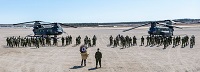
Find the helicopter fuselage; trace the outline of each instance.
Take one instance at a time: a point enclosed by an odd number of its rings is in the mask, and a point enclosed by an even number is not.
[[[173,34],[173,30],[174,32],[173,28],[165,27],[159,27],[155,26],[157,27],[150,27],[148,33],[151,35],[157,35],[168,36],[172,36]]]
[[[47,28],[42,27],[44,26],[38,26],[34,27],[33,31],[34,33],[34,35],[61,35],[63,32],[63,30],[60,25],[56,24],[57,25],[52,25],[54,26]]]

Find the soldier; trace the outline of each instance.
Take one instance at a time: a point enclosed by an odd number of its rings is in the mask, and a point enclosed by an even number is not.
[[[167,39],[164,39],[164,43],[162,44],[164,44],[164,48],[162,49],[166,49],[167,45]]]
[[[144,44],[144,37],[142,35],[141,42],[141,46],[145,45]]]
[[[65,39],[66,39],[66,45],[69,45],[69,37],[67,35]]]
[[[91,47],[91,39],[89,37],[88,42],[88,47]]]
[[[150,41],[149,43],[150,39],[150,37],[148,35],[146,39],[147,39],[147,46],[150,45]]]
[[[78,45],[78,37],[76,37],[76,45]]]
[[[115,38],[114,41],[114,47],[117,47],[117,42]]]
[[[45,46],[45,41],[46,41],[44,37],[42,37],[42,46]]]
[[[185,40],[183,36],[182,41],[182,45],[181,46],[182,48],[185,47]]]
[[[109,39],[110,39],[110,47],[113,43],[113,39],[112,34]]]
[[[70,34],[69,39],[69,44],[72,44],[72,36]]]
[[[136,42],[137,39],[134,35],[133,40],[133,46],[137,45],[137,40]]]
[[[6,38],[7,46],[9,46],[9,37]]]
[[[56,46],[57,46],[57,38],[55,36],[53,39],[53,45]]]
[[[129,47],[132,46],[132,39],[133,38],[129,37]]]
[[[28,38],[28,46],[31,47],[31,40],[32,39]]]
[[[36,48],[39,48],[39,39],[37,37],[35,40],[36,43],[35,44]]]
[[[86,36],[84,40],[84,45],[87,45],[88,43],[88,37]]]
[[[173,37],[173,49],[176,45],[176,39],[177,38]]]
[[[62,44],[63,47],[64,45],[64,39],[65,41],[64,37],[61,38]]]
[[[81,44],[81,38],[79,34],[78,39],[78,44]]]
[[[190,39],[190,48],[193,48],[194,42],[192,36]]]
[[[193,40],[193,45],[195,45],[195,36],[193,34],[191,37]]]
[[[195,36],[193,34],[191,38],[193,39],[194,44],[195,46]]]
[[[102,54],[99,50],[99,48],[98,48],[96,53],[95,53],[96,65],[96,69],[98,65],[99,62],[99,64],[101,69],[101,62]]]
[[[92,40],[93,42],[93,46],[96,46],[96,41],[97,39],[95,35],[94,35]]]

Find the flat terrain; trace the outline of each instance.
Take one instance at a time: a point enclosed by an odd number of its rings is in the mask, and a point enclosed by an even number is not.
[[[119,34],[126,36],[127,35],[132,36],[136,36],[138,40],[137,43],[140,44],[140,39],[142,35],[147,35],[148,28],[140,28],[126,32],[121,31],[130,27],[119,27],[115,28],[103,27],[96,27],[92,28],[88,27],[82,28],[63,28],[68,34],[63,34],[59,37],[70,35],[72,35],[73,39],[73,44],[65,47],[61,47],[61,41],[59,40],[59,47],[42,47],[38,49],[34,47],[20,48],[10,48],[6,47],[6,37],[15,36],[20,36],[24,37],[28,35],[33,33],[32,28],[28,29],[20,28],[0,28],[0,72],[85,72],[89,71],[94,72],[187,72],[185,71],[192,72],[200,72],[200,39],[199,41],[200,35],[200,25],[192,25],[186,26],[182,25],[183,29],[175,29],[174,34],[184,36],[186,33],[189,37],[194,34],[196,38],[196,44],[193,48],[189,48],[189,46],[182,48],[178,46],[174,48],[170,45],[167,49],[163,50],[163,46],[157,47],[156,46],[152,47],[147,46],[147,47],[138,45],[123,49],[120,47],[113,48],[107,45],[109,44],[109,39],[110,35],[115,36]],[[81,56],[79,50],[79,46],[74,46],[75,42],[75,37],[78,37],[80,34],[83,45],[83,40],[86,35],[91,39],[95,34],[97,37],[97,46],[89,48],[89,56],[87,60],[87,66],[79,68],[81,61]],[[94,55],[98,47],[103,54],[102,63],[102,68],[94,69],[95,65],[95,60]],[[146,39],[145,42],[146,45]]]

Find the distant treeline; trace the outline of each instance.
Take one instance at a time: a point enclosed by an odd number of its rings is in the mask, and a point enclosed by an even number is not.
[[[94,27],[101,26],[105,27],[116,26],[127,26],[135,24],[145,24],[153,21],[142,21],[140,22],[118,22],[104,23],[64,23],[72,26],[81,27]],[[175,19],[172,21],[179,22],[189,24],[200,23],[200,19],[189,19],[185,18],[187,19]],[[0,24],[0,27],[25,27],[23,26],[25,25],[20,25],[14,26],[11,24]],[[26,25],[25,26],[28,27],[33,27],[33,24],[28,24]],[[163,22],[166,20],[159,20],[156,22]]]
[[[92,27],[104,25],[107,26],[112,25],[116,25],[129,24],[144,24],[148,22],[116,22],[114,23],[68,23],[68,25],[70,25],[80,27]]]

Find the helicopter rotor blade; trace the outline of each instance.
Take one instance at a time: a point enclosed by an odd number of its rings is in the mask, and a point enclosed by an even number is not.
[[[168,27],[172,27],[182,29],[181,27],[174,26],[162,23],[158,23],[158,24],[163,25]]]
[[[124,32],[137,28],[148,25],[149,23],[145,24],[143,24],[139,26],[135,27],[133,27],[129,29],[122,31]]]
[[[70,27],[77,28],[76,26],[69,25],[65,23],[58,23],[61,25]]]
[[[18,25],[31,23],[40,22],[46,23],[50,23],[50,22],[38,21],[28,21],[30,22],[26,22],[14,24],[12,25]]]
[[[176,28],[182,29],[182,27],[172,26]]]

